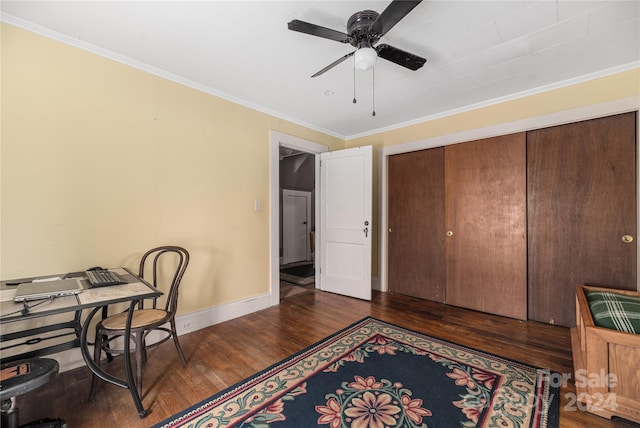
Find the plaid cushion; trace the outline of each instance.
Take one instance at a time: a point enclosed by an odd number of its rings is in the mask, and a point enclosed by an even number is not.
[[[624,332],[637,334],[640,333],[640,297],[600,291],[586,291],[587,302],[588,301],[595,325]]]

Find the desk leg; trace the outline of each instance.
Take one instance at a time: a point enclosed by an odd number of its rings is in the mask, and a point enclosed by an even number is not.
[[[147,412],[144,408],[136,385],[131,367],[130,337],[131,335],[131,325],[134,311],[137,301],[132,301],[128,313],[124,338],[125,345],[124,343],[125,370],[127,378],[128,387],[140,416],[141,419],[147,416]]]
[[[130,328],[133,314],[133,310],[136,302],[132,302],[129,309],[124,339],[125,343],[125,351],[124,355],[125,363],[125,370],[127,378],[126,382],[106,372],[94,362],[88,347],[87,335],[91,321],[101,308],[97,307],[92,310],[82,326],[80,343],[80,347],[83,358],[89,369],[99,377],[104,380],[129,390],[138,411],[140,418],[147,417],[147,412],[144,408],[136,386],[131,368],[130,343]]]

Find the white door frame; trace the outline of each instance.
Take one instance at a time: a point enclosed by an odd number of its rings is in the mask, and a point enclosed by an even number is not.
[[[289,196],[300,197],[305,199],[306,212],[305,213],[305,223],[306,227],[305,238],[305,255],[304,260],[310,260],[310,233],[312,225],[311,224],[311,192],[307,191],[292,190],[288,189],[282,189],[283,211],[282,216],[283,220],[282,224],[283,228],[283,264],[299,260],[289,260],[287,257],[287,244],[288,240],[287,238],[291,230],[286,221],[286,212],[285,207]]]
[[[330,148],[321,144],[272,130],[270,134],[270,285],[271,305],[279,305],[280,297],[279,255],[280,233],[280,227],[279,223],[280,213],[279,203],[280,185],[279,174],[280,164],[279,147],[283,146],[315,154],[315,180],[316,184],[315,201],[315,212],[316,232],[319,228],[318,225],[320,220],[319,211],[320,205],[319,201],[320,189],[320,161],[319,153],[327,152]],[[315,287],[320,288],[320,279],[316,269]],[[319,235],[314,238],[319,242]],[[320,252],[316,251],[317,258]],[[317,263],[321,261],[316,259]]]

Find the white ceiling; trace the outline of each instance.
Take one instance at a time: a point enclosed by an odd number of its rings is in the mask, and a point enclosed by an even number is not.
[[[379,41],[426,58],[427,62],[421,70],[411,71],[379,58],[375,70],[375,105],[376,117],[372,116],[373,90],[371,71],[357,72],[355,89],[358,102],[354,105],[354,76],[352,60],[348,60],[313,80],[311,75],[352,50],[350,45],[287,30],[287,22],[297,19],[345,32],[347,19],[355,12],[367,9],[382,12],[391,1],[1,1],[1,20],[117,60],[267,113],[346,139],[364,135],[478,106],[640,66],[640,4],[639,0],[607,1],[544,0],[540,1],[423,1]]]

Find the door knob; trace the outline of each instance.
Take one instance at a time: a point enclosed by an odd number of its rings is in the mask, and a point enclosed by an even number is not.
[[[622,241],[625,243],[631,243],[633,240],[633,236],[629,235],[623,235],[622,237]]]

